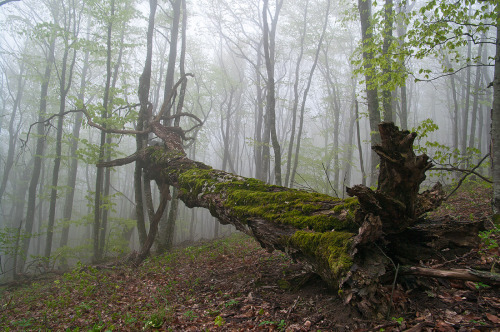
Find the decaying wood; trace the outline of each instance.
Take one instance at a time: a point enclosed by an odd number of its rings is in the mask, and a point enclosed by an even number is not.
[[[500,275],[491,273],[484,271],[475,270],[471,269],[456,269],[446,270],[440,269],[411,266],[412,267],[401,267],[400,273],[403,275],[415,275],[431,277],[436,278],[441,278],[463,280],[478,282],[484,283],[489,286],[500,286]]]
[[[394,271],[395,263],[411,263],[417,255],[416,250],[437,259],[445,247],[455,253],[455,248],[469,249],[476,244],[478,223],[464,224],[458,233],[471,235],[461,239],[452,232],[456,229],[449,220],[426,221],[422,215],[439,205],[445,195],[439,184],[419,195],[419,188],[425,177],[425,173],[432,165],[426,155],[416,156],[411,148],[416,134],[400,130],[391,123],[381,123],[380,128],[382,142],[373,148],[381,158],[379,185],[376,191],[360,184],[348,189],[349,194],[357,197],[344,200],[324,195],[277,186],[268,185],[260,181],[213,169],[207,165],[188,159],[182,147],[182,131],[178,128],[163,127],[159,122],[151,125],[152,131],[165,142],[164,146],[151,146],[128,157],[100,164],[99,166],[118,166],[135,161],[141,164],[149,178],[156,181],[160,189],[173,186],[179,189],[179,198],[189,207],[204,207],[223,224],[232,224],[239,230],[254,237],[267,250],[282,250],[317,274],[342,296],[346,304],[355,305],[366,317],[386,314],[391,298],[380,285],[381,280],[387,279]]]

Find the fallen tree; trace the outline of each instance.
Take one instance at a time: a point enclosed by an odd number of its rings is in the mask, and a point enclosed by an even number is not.
[[[425,180],[425,173],[432,165],[426,155],[415,156],[412,147],[416,134],[400,130],[392,123],[380,123],[381,143],[373,148],[381,158],[379,184],[377,191],[361,185],[346,189],[352,197],[344,200],[326,195],[266,184],[259,180],[243,177],[212,168],[208,165],[188,159],[183,149],[184,132],[178,127],[166,127],[153,120],[148,130],[155,133],[165,144],[145,148],[125,158],[99,164],[105,167],[119,166],[138,161],[149,179],[156,181],[160,191],[161,203],[151,227],[155,229],[169,194],[169,185],[179,189],[178,197],[189,207],[204,207],[223,224],[232,224],[239,230],[254,237],[267,250],[281,250],[320,276],[332,288],[337,290],[346,303],[354,304],[364,315],[373,317],[388,312],[390,303],[390,291],[381,286],[381,281],[393,279],[399,264],[416,264],[422,259],[442,257],[453,258],[478,244],[477,232],[482,227],[480,222],[460,222],[449,219],[437,220],[426,220],[423,216],[440,204],[444,197],[444,193],[439,183],[429,190],[419,193],[420,184]],[[137,257],[138,263],[148,254],[153,240],[147,242]],[[405,268],[405,274],[411,273],[411,269]]]

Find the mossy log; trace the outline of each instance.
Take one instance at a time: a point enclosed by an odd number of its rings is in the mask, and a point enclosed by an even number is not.
[[[379,188],[375,191],[362,185],[347,189],[350,195],[355,196],[344,200],[326,195],[266,184],[261,181],[228,173],[189,159],[183,151],[178,131],[164,127],[156,134],[165,141],[165,146],[151,146],[128,157],[101,164],[100,166],[117,166],[136,161],[142,164],[148,178],[156,181],[159,188],[173,186],[179,189],[179,198],[189,207],[205,207],[223,224],[232,224],[239,230],[254,237],[265,248],[271,251],[277,249],[283,251],[319,275],[332,288],[337,290],[347,303],[354,304],[366,316],[374,316],[387,313],[391,295],[379,284],[394,272],[396,261],[419,256],[409,248],[401,257],[392,253],[391,249],[397,248],[398,234],[403,234],[403,242],[411,241],[412,234],[427,232],[433,233],[436,229],[418,227],[423,221],[421,215],[438,205],[445,195],[439,185],[419,195],[419,186],[425,178],[425,171],[432,167],[426,155],[416,156],[411,148],[416,134],[398,130],[392,123],[381,123],[380,128],[382,143],[373,148],[381,158]],[[442,249],[429,247],[425,255],[431,255]],[[471,243],[462,243],[466,248]]]

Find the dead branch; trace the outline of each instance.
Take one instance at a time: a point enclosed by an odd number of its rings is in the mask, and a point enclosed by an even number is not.
[[[21,1],[19,0],[3,0],[5,1],[0,1],[0,6],[2,6],[8,3],[16,1]]]
[[[459,181],[457,185],[453,191],[445,198],[445,200],[449,199],[449,197],[455,193],[462,184],[465,179],[481,165],[483,161],[487,159],[488,156],[489,158],[490,153],[487,153],[473,169],[472,167],[472,170],[464,175]]]
[[[404,266],[400,268],[400,275],[415,275],[436,278],[441,278],[462,280],[478,282],[481,282],[490,286],[500,286],[500,274],[494,274],[489,272],[470,269],[452,269],[448,270],[429,268],[410,266]]]
[[[463,173],[467,173],[464,177],[464,178],[472,174],[479,177],[480,178],[484,181],[488,183],[492,183],[492,180],[486,177],[475,171],[479,166],[490,154],[491,153],[487,153],[483,158],[473,169],[464,169],[456,167],[432,167],[431,170],[434,171],[449,171],[453,172],[454,171]]]

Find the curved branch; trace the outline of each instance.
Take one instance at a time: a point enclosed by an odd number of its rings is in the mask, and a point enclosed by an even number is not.
[[[10,2],[19,1],[21,0],[3,0],[5,1],[0,1],[0,6],[2,6]]]

